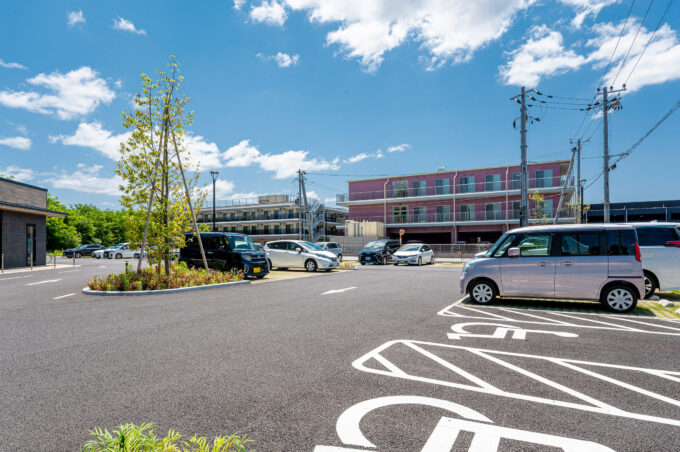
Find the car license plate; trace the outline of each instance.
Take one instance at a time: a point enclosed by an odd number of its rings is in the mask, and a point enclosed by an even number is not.
[[[260,267],[254,267],[253,270],[254,273],[260,273],[261,269]]]

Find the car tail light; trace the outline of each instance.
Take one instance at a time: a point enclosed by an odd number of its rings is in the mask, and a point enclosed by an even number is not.
[[[669,241],[665,243],[664,246],[669,247],[676,247],[680,248],[680,241]]]
[[[639,245],[636,241],[635,243],[635,257],[638,262],[641,262],[641,254],[640,250]]]

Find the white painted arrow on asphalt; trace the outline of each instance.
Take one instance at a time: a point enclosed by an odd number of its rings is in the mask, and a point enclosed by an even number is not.
[[[354,289],[356,289],[356,287],[349,287],[347,288],[330,290],[321,294],[322,295],[338,293],[342,293],[349,290]]]
[[[26,284],[26,286],[30,286],[35,285],[46,283],[55,282],[61,281],[61,279],[55,279],[53,280],[47,280],[31,283]]]

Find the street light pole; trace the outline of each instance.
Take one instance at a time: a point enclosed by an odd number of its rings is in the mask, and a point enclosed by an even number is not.
[[[579,179],[578,181],[580,188],[579,193],[580,191],[580,204],[579,219],[579,223],[584,223],[584,214],[583,209],[584,209],[583,188],[583,183],[587,180],[585,179]]]
[[[210,171],[213,183],[213,187],[212,220],[212,231],[216,233],[216,216],[215,195],[215,185],[217,177],[219,173],[217,172],[219,171]]]

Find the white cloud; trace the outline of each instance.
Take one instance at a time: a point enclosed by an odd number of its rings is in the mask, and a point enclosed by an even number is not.
[[[360,153],[351,157],[344,162],[349,163],[357,163],[362,161],[371,157],[371,154],[365,153]]]
[[[136,34],[145,35],[147,34],[145,30],[136,28],[132,22],[125,19],[119,16],[118,18],[114,20],[113,28],[117,30],[131,32]]]
[[[23,135],[26,135],[28,132],[26,126],[19,124],[17,125],[15,125],[16,130]]]
[[[505,84],[514,85],[537,86],[542,77],[554,75],[577,69],[586,62],[586,58],[569,49],[565,49],[562,36],[558,31],[550,30],[546,25],[532,27],[530,31],[530,38],[519,48],[509,53],[511,59],[506,65],[499,68],[501,76]]]
[[[246,3],[246,0],[233,0],[234,8],[234,9],[239,10],[243,7],[242,6]]]
[[[277,52],[277,54],[268,56],[261,53],[256,54],[256,56],[264,61],[274,60],[277,63],[278,67],[285,68],[297,65],[299,58],[299,54],[292,55],[286,54],[288,53]]]
[[[213,142],[208,142],[201,136],[191,135],[187,135],[184,139],[186,148],[189,152],[190,165],[201,170],[207,170],[219,168],[223,166],[221,153],[217,145]]]
[[[4,60],[0,59],[0,67],[11,69],[27,69],[27,67],[19,63],[15,62],[5,62]]]
[[[218,178],[215,183],[215,197],[219,200],[228,199],[232,197],[235,186],[233,182],[225,179],[220,179]],[[211,181],[202,189],[206,195],[206,200],[212,203],[212,181]]]
[[[639,24],[638,20],[634,19],[628,23],[626,30],[620,41],[617,53],[608,72],[605,76],[606,85],[611,85],[619,72],[619,68],[627,52],[622,50],[630,48],[631,44],[635,41],[628,57],[620,70],[620,74],[616,81],[617,85],[624,83],[635,67],[635,69],[627,83],[628,92],[638,90],[645,86],[680,79],[680,46],[677,33],[667,23],[660,27],[642,57],[639,64],[634,67],[638,59],[653,33],[642,26],[636,40],[635,33]],[[608,63],[621,31],[622,23],[616,26],[610,23],[596,25],[594,29],[597,34],[595,38],[589,40],[586,45],[595,49],[588,57],[588,61],[593,62],[596,68],[604,67]]]
[[[403,152],[411,148],[410,144],[405,143],[400,144],[395,146],[391,146],[387,148],[387,152],[390,153],[399,152]]]
[[[103,128],[101,123],[95,121],[90,123],[85,122],[81,122],[73,135],[66,135],[50,136],[48,140],[52,143],[59,142],[64,145],[86,147],[94,149],[110,159],[117,160],[120,155],[120,144],[128,139],[132,134],[128,132],[119,134],[114,134],[110,131]]]
[[[529,7],[536,0],[496,0],[474,1],[444,0],[375,0],[370,2],[363,0],[286,0],[286,4],[290,9],[308,11],[310,21],[317,23],[339,23],[339,27],[326,35],[327,44],[337,44],[348,58],[357,58],[366,71],[373,72],[378,69],[384,58],[385,53],[403,44],[409,39],[419,43],[429,54],[424,59],[428,69],[435,69],[447,62],[459,63],[469,60],[475,51],[502,36],[511,25],[517,13]],[[285,20],[285,9],[280,19],[277,24],[281,25]]]
[[[109,104],[115,97],[115,93],[108,86],[106,81],[98,77],[97,72],[85,66],[62,75],[57,71],[50,74],[41,73],[34,77],[27,80],[29,84],[46,88],[53,92],[44,94],[32,91],[17,91],[5,90],[0,92],[0,104],[14,108],[23,108],[30,111],[46,114],[56,114],[58,118],[66,120],[91,113],[102,103]]]
[[[246,167],[257,163],[261,155],[260,151],[255,146],[251,145],[249,140],[243,140],[237,144],[231,147],[224,153],[223,158],[224,158],[226,167]]]
[[[27,168],[23,168],[12,165],[10,165],[6,167],[0,167],[0,175],[11,176],[14,180],[21,181],[27,181],[32,180],[35,176],[34,170]]]
[[[577,28],[580,28],[583,22],[588,15],[592,15],[594,19],[603,8],[612,4],[616,3],[620,0],[560,0],[562,3],[571,7],[576,11],[576,15],[572,20],[572,25]]]
[[[255,22],[282,26],[285,22],[287,18],[287,13],[283,5],[278,0],[263,0],[259,6],[252,6],[250,13],[250,18]]]
[[[100,175],[101,165],[94,165],[90,166],[83,163],[79,163],[74,171],[63,171],[57,175],[49,176],[46,180],[53,188],[69,189],[81,192],[117,196],[121,194],[119,187],[123,181],[121,177],[117,175],[110,177],[103,177]]]
[[[2,145],[10,147],[21,150],[29,150],[31,146],[32,142],[29,138],[17,136],[17,137],[0,138],[0,145]]]
[[[82,10],[78,10],[80,11],[73,11],[68,13],[67,18],[67,24],[72,27],[73,26],[79,23],[83,23],[87,20],[84,17]]]

